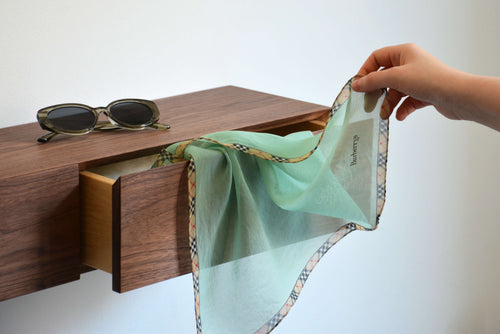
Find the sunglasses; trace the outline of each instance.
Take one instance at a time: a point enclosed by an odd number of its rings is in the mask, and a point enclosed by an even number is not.
[[[52,132],[38,138],[38,142],[44,143],[48,141],[58,134],[73,135],[81,135],[89,133],[95,130],[108,130],[120,128],[135,130],[142,130],[148,127],[160,130],[166,130],[171,126],[158,123],[159,117],[159,112],[155,103],[149,100],[135,99],[121,99],[111,103],[106,107],[99,107],[95,108],[82,104],[60,104],[44,108],[38,111],[37,115],[37,119],[42,129]],[[100,113],[104,113],[107,117],[109,121],[98,121]]]

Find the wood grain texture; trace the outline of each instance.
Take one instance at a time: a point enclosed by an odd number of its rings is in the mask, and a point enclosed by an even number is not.
[[[115,203],[116,214],[113,223],[113,291],[124,292],[191,272],[188,235],[187,182],[187,163],[177,163],[176,164],[151,170],[123,176],[118,180],[119,186],[116,192],[118,198],[118,192],[121,199]]]
[[[78,279],[80,272],[79,235],[78,170],[76,165],[8,179],[0,179],[0,301]]]
[[[155,100],[160,110],[160,121],[171,125],[171,130],[159,131],[148,129],[141,131],[116,130],[112,131],[98,131],[82,136],[70,136],[58,135],[48,143],[42,144],[36,142],[37,137],[47,132],[34,123],[0,129],[0,178],[8,178],[39,171],[77,164],[83,169],[144,155],[157,153],[162,147],[183,140],[218,131],[243,129],[257,131],[273,128],[283,124],[290,124],[315,119],[329,110],[327,107],[254,91],[232,86],[227,86],[208,90]]]

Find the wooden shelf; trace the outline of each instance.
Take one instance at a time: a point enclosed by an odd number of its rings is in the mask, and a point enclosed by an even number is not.
[[[318,128],[317,124],[309,121],[320,119],[329,112],[327,107],[232,86],[228,86],[156,100],[161,113],[160,122],[171,124],[171,129],[166,131],[145,130],[137,131],[118,130],[107,132],[96,132],[83,136],[56,136],[50,143],[40,144],[35,141],[44,131],[35,123],[0,129],[0,301],[78,279],[82,268],[81,235],[83,216],[88,213],[83,196],[80,172],[96,167],[159,152],[161,148],[172,143],[218,131],[233,130],[266,131],[283,134],[297,128]],[[181,164],[124,175],[111,185],[112,199],[112,243],[111,266],[114,290],[123,292],[190,272],[187,238],[187,213],[183,211],[186,205],[185,165]],[[109,240],[109,236],[104,236],[97,231],[101,238]],[[170,191],[162,191],[170,186]]]

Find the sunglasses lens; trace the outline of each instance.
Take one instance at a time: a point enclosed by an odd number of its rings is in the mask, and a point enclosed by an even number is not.
[[[54,129],[71,132],[73,131],[77,132],[91,129],[95,122],[95,116],[91,111],[84,108],[78,107],[63,107],[53,110],[47,115],[47,119],[50,123]]]
[[[123,124],[133,126],[143,126],[148,125],[155,121],[153,112],[150,107],[144,104],[136,102],[123,102],[113,105],[110,109],[110,113],[112,118]]]

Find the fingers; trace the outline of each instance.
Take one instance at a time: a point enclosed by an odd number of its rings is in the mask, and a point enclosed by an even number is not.
[[[400,65],[400,58],[401,46],[389,46],[376,50],[370,55],[361,68],[358,73],[362,75],[366,75],[370,73],[378,70],[382,67],[388,68]]]
[[[405,118],[416,110],[430,105],[429,103],[425,102],[409,97],[402,93],[393,89],[390,89],[387,94],[386,97],[389,103],[389,108],[382,109],[379,116],[383,119],[388,119],[402,99],[403,101],[397,109],[395,118],[402,122]]]
[[[422,79],[419,75],[422,70],[427,68],[425,61],[419,63],[416,59],[419,58],[431,59],[419,47],[414,44],[409,43],[400,45],[386,47],[376,50],[370,55],[361,68],[358,73],[359,77],[352,84],[352,89],[359,92],[371,92],[383,88],[390,88],[386,96],[388,102],[389,108],[382,108],[380,116],[385,119],[388,118],[396,107],[400,104],[395,115],[398,120],[403,120],[417,109],[430,105],[429,103],[410,97],[416,95],[425,96],[426,91],[419,88],[419,78]]]
[[[389,104],[389,108],[382,109],[380,113],[380,118],[385,119],[389,118],[393,111],[399,103],[404,96],[405,98],[405,94],[393,89],[389,89],[387,93],[386,98],[388,100]]]
[[[400,92],[394,89],[389,89],[386,96],[389,102],[390,109],[393,110],[395,109],[398,104],[399,104],[402,98],[406,96],[406,94]]]
[[[430,105],[430,104],[413,98],[411,97],[407,97],[399,107],[396,113],[396,119],[402,122],[405,118],[416,110],[424,107]]]
[[[377,89],[390,87],[391,88],[397,88],[397,84],[399,68],[390,68],[379,71],[372,72],[364,76],[357,79],[352,83],[352,87],[355,91],[364,92],[369,92],[373,91]]]
[[[405,44],[385,47],[374,51],[365,62],[358,73],[362,77],[354,81],[352,88],[357,91],[368,92],[380,88],[394,88],[401,91],[399,86],[404,78],[404,68],[407,64],[411,55],[417,53],[419,49],[415,44]]]

